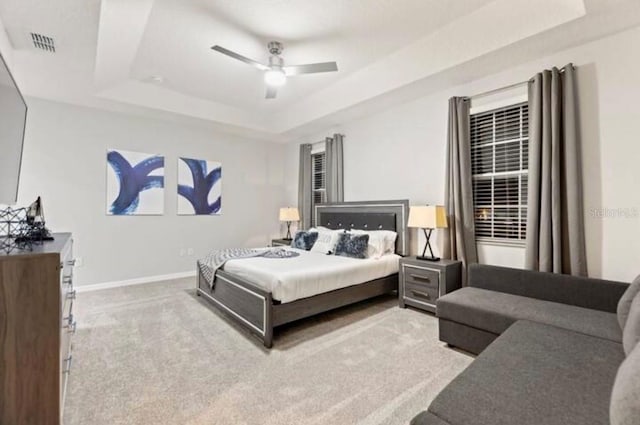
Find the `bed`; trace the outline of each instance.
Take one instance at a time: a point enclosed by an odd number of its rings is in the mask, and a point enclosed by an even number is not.
[[[410,244],[407,223],[409,205],[407,200],[388,201],[349,202],[317,205],[314,212],[315,224],[333,229],[393,230],[398,234],[395,252],[377,259],[362,260],[296,250],[300,255],[296,258],[279,260],[260,258],[251,258],[231,260],[217,272],[212,287],[198,268],[197,294],[210,302],[212,306],[259,338],[266,348],[272,348],[274,328],[287,323],[397,290],[398,286],[398,258],[408,254]]]

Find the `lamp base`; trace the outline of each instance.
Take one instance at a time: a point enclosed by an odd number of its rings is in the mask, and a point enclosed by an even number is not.
[[[440,259],[439,257],[421,256],[420,256],[415,257],[419,260],[428,261],[439,261]]]

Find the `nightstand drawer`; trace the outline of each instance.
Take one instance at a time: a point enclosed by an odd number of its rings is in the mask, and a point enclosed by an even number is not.
[[[426,286],[422,285],[417,285],[407,282],[406,281],[404,288],[404,294],[405,298],[412,299],[422,302],[435,304],[435,303],[439,296],[437,287]]]
[[[421,287],[435,289],[437,294],[437,292],[439,285],[439,274],[437,271],[405,264],[403,267],[404,279],[406,284],[411,284],[421,286]]]

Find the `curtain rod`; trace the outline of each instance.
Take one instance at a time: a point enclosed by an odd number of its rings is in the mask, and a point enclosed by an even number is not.
[[[528,81],[523,81],[506,86],[475,94],[471,96],[466,96],[467,99],[474,99],[483,97],[491,95],[499,92],[506,91],[510,89],[522,86],[529,83],[528,82],[531,80],[526,80]]]
[[[504,91],[518,87],[529,83],[534,78],[530,78],[530,79],[495,89],[475,94],[471,96],[467,96],[466,99],[471,99],[483,97],[496,93]],[[564,68],[570,66],[575,69],[575,66],[571,63],[570,63],[558,71],[561,73],[564,72]]]

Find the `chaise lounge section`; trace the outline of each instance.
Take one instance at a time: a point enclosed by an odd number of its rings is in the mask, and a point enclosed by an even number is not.
[[[474,264],[469,267],[469,286],[440,298],[437,304],[437,313],[439,320],[440,340],[478,355],[500,335],[518,320],[527,320],[602,338],[619,343],[623,340],[616,314],[618,301],[629,285],[625,283],[484,265]]]
[[[427,410],[421,413],[411,421],[411,425],[498,425],[502,424],[539,425],[640,424],[640,345],[636,346],[640,327],[640,277],[632,284],[566,276],[474,264],[469,271],[469,286],[442,297],[437,304],[441,340],[479,355],[470,366],[457,377],[436,397]]]

